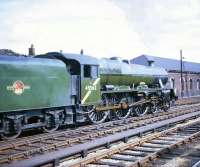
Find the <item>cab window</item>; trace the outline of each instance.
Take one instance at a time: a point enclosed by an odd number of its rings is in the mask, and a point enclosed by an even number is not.
[[[98,71],[97,66],[92,66],[91,71],[92,78],[97,78],[98,75]]]
[[[91,66],[89,65],[84,65],[84,77],[86,78],[90,78],[91,76]]]
[[[98,66],[84,65],[84,77],[87,78],[97,78],[98,76]]]

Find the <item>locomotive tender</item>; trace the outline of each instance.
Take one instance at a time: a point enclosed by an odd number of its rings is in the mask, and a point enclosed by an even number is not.
[[[115,58],[99,60],[90,56],[78,54],[66,54],[55,52],[51,52],[46,54],[30,57],[0,56],[0,72],[1,76],[0,81],[0,133],[3,138],[13,138],[18,136],[22,130],[33,128],[42,128],[47,132],[52,132],[62,125],[69,125],[89,121],[93,123],[100,123],[106,120],[116,119],[124,119],[132,115],[141,116],[147,113],[154,113],[160,111],[161,109],[166,110],[170,107],[170,102],[176,98],[173,89],[167,87],[168,76],[166,71],[162,68],[154,67],[148,67],[140,65],[130,64],[126,61],[122,61]]]

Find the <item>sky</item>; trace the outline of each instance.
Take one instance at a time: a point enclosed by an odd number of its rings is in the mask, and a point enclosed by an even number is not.
[[[4,48],[11,49],[20,53],[27,54],[29,45],[34,44],[36,50],[36,54],[45,53],[51,51],[61,51],[71,53],[79,53],[82,48],[84,53],[98,58],[116,56],[126,59],[131,59],[140,55],[144,54],[162,57],[180,59],[179,50],[183,49],[183,55],[186,61],[200,62],[200,41],[200,1],[198,0],[0,0],[0,48]]]

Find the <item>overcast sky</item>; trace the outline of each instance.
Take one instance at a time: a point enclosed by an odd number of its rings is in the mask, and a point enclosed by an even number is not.
[[[183,54],[187,61],[200,61],[200,0],[0,0],[0,48],[7,48],[22,53],[26,53],[32,42],[35,46],[37,54],[52,51],[58,51],[63,50],[63,52],[79,53],[82,48],[85,53],[97,57],[106,57],[117,56],[130,59],[143,54],[147,54],[155,56],[173,58],[179,59],[179,50],[183,48]]]

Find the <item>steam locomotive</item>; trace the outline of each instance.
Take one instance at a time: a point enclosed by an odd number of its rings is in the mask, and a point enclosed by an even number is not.
[[[96,124],[101,123],[107,120],[118,119],[125,119],[130,116],[142,116],[148,113],[155,113],[161,110],[167,111],[172,101],[176,99],[174,92],[168,85],[168,75],[165,69],[156,67],[148,67],[129,63],[128,61],[124,61],[117,58],[103,59],[99,60],[91,56],[80,54],[67,54],[55,52],[52,52],[32,57],[0,56],[0,133],[3,138],[15,138],[24,130],[32,128],[41,128],[47,132],[52,132],[62,125],[71,125],[79,123],[88,122]]]

